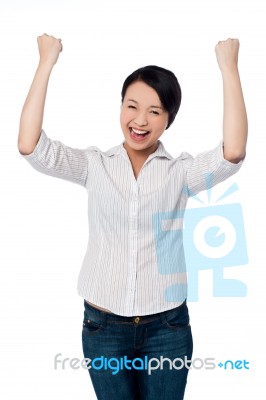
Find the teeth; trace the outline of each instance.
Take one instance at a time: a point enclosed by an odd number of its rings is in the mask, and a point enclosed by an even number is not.
[[[144,134],[148,132],[149,131],[140,131],[133,128],[131,128],[134,133],[139,134]]]

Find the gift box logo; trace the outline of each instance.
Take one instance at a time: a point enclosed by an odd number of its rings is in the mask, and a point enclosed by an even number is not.
[[[247,264],[248,259],[242,208],[238,202],[233,204],[213,205],[208,204],[198,208],[192,208],[175,212],[162,212],[153,214],[153,225],[159,274],[176,274],[177,283],[166,288],[164,295],[166,301],[181,301],[186,297],[188,301],[198,301],[199,296],[198,289],[198,276],[200,271],[212,269],[213,273],[213,297],[245,297],[247,293],[247,287],[242,281],[235,279],[227,279],[223,277],[224,268],[240,266]],[[216,203],[239,189],[235,183],[216,201]],[[188,294],[186,281],[182,282],[182,278],[187,271],[188,281]],[[210,203],[211,189],[207,189],[209,203]],[[203,203],[195,194],[193,199]]]

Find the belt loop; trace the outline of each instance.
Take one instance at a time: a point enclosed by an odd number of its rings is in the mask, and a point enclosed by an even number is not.
[[[105,312],[100,313],[102,314],[102,319],[103,327],[106,327],[107,317],[107,313]]]
[[[166,321],[166,316],[165,315],[168,310],[167,311],[161,312],[160,311],[160,315],[161,323],[163,323],[163,325]]]

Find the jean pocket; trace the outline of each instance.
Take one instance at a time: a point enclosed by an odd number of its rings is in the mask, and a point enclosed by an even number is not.
[[[168,314],[170,315],[165,314],[163,320],[163,324],[170,329],[174,330],[185,329],[190,328],[190,320],[187,307],[185,304],[180,311],[179,309],[176,313],[172,314],[174,315]]]
[[[103,322],[99,321],[94,321],[90,319],[86,318],[86,315],[83,320],[83,326],[82,333],[88,336],[90,336],[99,332],[103,329]]]

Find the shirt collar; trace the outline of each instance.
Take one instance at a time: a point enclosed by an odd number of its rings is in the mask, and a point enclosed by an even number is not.
[[[148,159],[151,159],[155,157],[165,157],[171,160],[174,158],[165,150],[163,143],[159,140],[158,141],[158,146],[155,152],[149,155]],[[116,146],[105,152],[106,155],[111,157],[112,156],[116,155],[120,155],[128,157],[127,151],[123,145],[125,142],[125,140],[124,140],[117,146]]]

